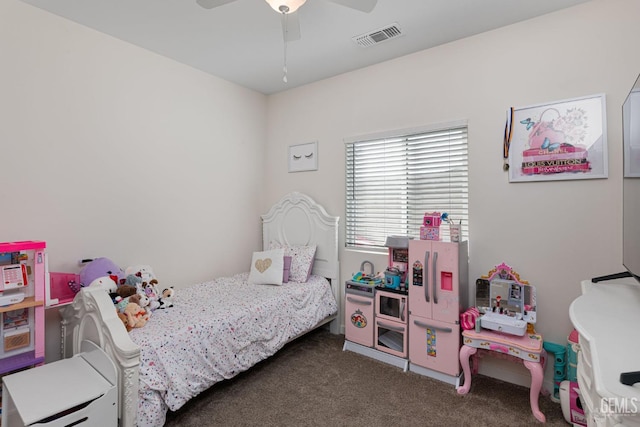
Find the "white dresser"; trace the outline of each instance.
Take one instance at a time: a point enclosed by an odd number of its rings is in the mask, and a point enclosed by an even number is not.
[[[569,311],[571,320],[579,335],[580,350],[578,358],[577,377],[588,426],[640,426],[640,382],[632,386],[620,383],[620,373],[640,371],[640,284],[631,279],[592,283],[588,279],[582,282],[582,295],[571,304]]]

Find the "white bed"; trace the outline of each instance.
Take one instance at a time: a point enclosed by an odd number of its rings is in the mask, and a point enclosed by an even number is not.
[[[119,426],[158,426],[164,423],[167,409],[176,410],[193,397],[217,382],[232,377],[271,355],[292,339],[329,322],[332,333],[338,333],[337,316],[339,309],[338,217],[331,216],[308,196],[294,192],[284,197],[263,216],[263,247],[267,249],[272,241],[291,246],[317,246],[311,278],[305,283],[290,282],[279,286],[247,284],[248,272],[228,278],[222,278],[180,289],[175,298],[173,307],[155,311],[150,321],[142,328],[126,332],[107,293],[100,289],[84,288],[76,296],[73,303],[62,309],[62,344],[66,358],[78,353],[82,340],[90,340],[105,350],[114,362],[118,374]],[[277,315],[266,315],[269,310]]]

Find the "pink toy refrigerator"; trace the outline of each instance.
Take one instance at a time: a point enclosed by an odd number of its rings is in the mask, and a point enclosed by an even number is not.
[[[408,274],[409,278],[409,358],[411,370],[422,374],[431,376],[458,385],[461,370],[459,360],[459,351],[461,343],[461,335],[459,321],[460,314],[468,308],[469,295],[468,282],[468,246],[466,241],[458,243],[428,240],[411,240],[409,244]]]

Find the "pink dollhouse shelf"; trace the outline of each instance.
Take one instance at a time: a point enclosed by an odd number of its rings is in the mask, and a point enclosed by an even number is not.
[[[76,294],[71,289],[69,286],[69,281],[75,281],[76,283],[80,283],[79,275],[71,273],[50,272],[49,276],[51,281],[49,285],[51,302],[49,300],[47,306],[55,305],[57,306],[67,304],[72,302]]]
[[[0,374],[6,373],[16,370],[43,364],[45,359],[45,348],[44,335],[45,329],[44,314],[46,279],[46,242],[37,240],[26,240],[24,241],[4,242],[0,243],[0,254],[11,254],[11,262],[16,263],[18,262],[29,271],[30,279],[23,284],[24,292],[27,296],[20,302],[0,307],[0,314],[5,317],[3,313],[18,310],[24,311],[24,324],[0,323],[0,329],[5,343],[0,348]],[[17,254],[18,260],[13,256]],[[17,337],[18,343],[13,339]],[[6,332],[12,332],[11,336]]]
[[[34,297],[27,297],[21,302],[16,304],[12,304],[7,306],[0,306],[0,313],[5,312],[26,308],[41,306],[43,305],[43,301],[36,301]]]
[[[15,242],[8,242],[0,243],[0,253],[9,252],[16,252],[25,250],[29,250],[42,249],[46,248],[46,242],[42,241],[19,241]]]

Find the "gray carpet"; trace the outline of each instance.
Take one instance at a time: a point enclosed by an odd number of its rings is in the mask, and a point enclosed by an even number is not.
[[[355,353],[342,351],[344,335],[331,335],[327,330],[317,330],[287,345],[274,356],[232,379],[218,384],[195,398],[178,411],[168,413],[166,426],[366,426],[374,427],[411,426],[527,426],[542,425],[531,414],[528,389],[480,375],[474,376],[470,392],[464,396],[457,395],[454,386],[388,365]],[[544,396],[539,396],[540,408],[545,415],[549,426],[566,426],[560,406]]]

